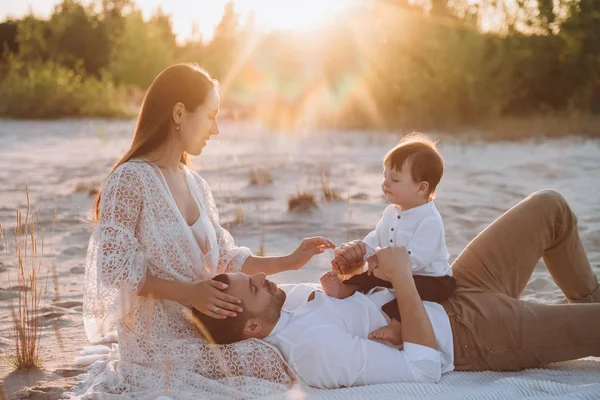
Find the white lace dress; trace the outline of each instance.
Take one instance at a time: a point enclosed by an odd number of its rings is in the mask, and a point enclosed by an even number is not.
[[[116,329],[118,333],[118,343],[108,360],[94,366],[76,393],[85,397],[100,397],[151,398],[161,392],[171,393],[176,399],[221,398],[247,398],[283,393],[292,382],[280,353],[264,341],[250,340],[230,345],[210,345],[201,338],[188,318],[187,309],[177,302],[136,296],[148,273],[162,279],[193,283],[223,272],[238,271],[251,252],[246,248],[236,247],[230,234],[220,226],[216,207],[209,186],[200,176],[185,167],[188,183],[204,217],[209,251],[202,253],[192,231],[179,211],[171,194],[152,164],[139,160],[132,160],[119,167],[108,179],[102,192],[100,219],[91,237],[87,256],[83,314],[86,331],[91,342],[99,342]]]

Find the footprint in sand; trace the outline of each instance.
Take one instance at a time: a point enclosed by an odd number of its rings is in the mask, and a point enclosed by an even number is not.
[[[449,210],[450,209],[453,214],[466,214],[470,209],[471,208],[467,206],[452,204],[450,204],[446,206]],[[445,207],[441,207],[442,209]]]
[[[62,251],[58,257],[59,262],[60,261],[66,261],[70,260],[74,258],[78,258],[85,257],[87,252],[87,246],[72,246]]]
[[[84,304],[80,301],[65,301],[63,302],[57,302],[53,303],[53,306],[56,307],[66,309],[74,308],[75,307],[81,306]]]
[[[355,194],[350,197],[353,200],[368,200],[369,196],[368,194],[363,192],[360,192]]]
[[[8,288],[8,290],[10,290],[16,292],[26,292],[30,291],[30,287],[26,285],[16,285]]]
[[[17,297],[17,293],[15,291],[11,291],[6,289],[0,289],[0,301],[2,301]]]
[[[60,318],[67,314],[60,312],[49,312],[38,317],[38,322],[39,326],[44,327],[52,325],[58,322]],[[34,323],[33,318],[30,322],[30,323]]]
[[[70,270],[71,273],[74,274],[84,274],[85,272],[85,267],[78,266],[76,267],[72,267]]]
[[[59,318],[65,315],[64,313],[60,312],[51,312],[41,316],[41,318],[47,319],[47,320]]]
[[[52,384],[48,384],[47,386],[42,386],[42,385],[29,388],[26,387],[19,390],[16,394],[16,398],[21,399],[51,399],[60,398],[63,392],[64,392],[64,388],[57,386],[52,386]]]
[[[55,374],[61,377],[63,377],[67,378],[76,376],[88,372],[84,369],[70,368],[61,368],[63,369],[58,369],[52,372]]]

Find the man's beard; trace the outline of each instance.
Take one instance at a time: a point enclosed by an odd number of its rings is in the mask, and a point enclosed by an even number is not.
[[[277,288],[277,292],[273,295],[273,300],[270,305],[269,303],[269,308],[273,307],[273,310],[277,312],[278,314],[283,306],[283,304],[287,296],[283,290],[279,288]]]
[[[286,293],[282,289],[278,288],[276,292],[272,297],[272,299],[268,306],[266,310],[265,310],[267,315],[271,316],[279,315],[279,314],[286,299]]]

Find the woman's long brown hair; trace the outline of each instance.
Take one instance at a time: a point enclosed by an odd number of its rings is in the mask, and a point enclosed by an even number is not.
[[[113,166],[111,173],[125,162],[149,154],[162,146],[172,132],[174,124],[172,114],[175,104],[180,101],[188,111],[192,112],[205,101],[210,90],[217,86],[217,82],[211,78],[207,72],[195,64],[178,64],[169,67],[162,71],[154,80],[146,92],[138,118],[131,146],[124,156]],[[100,215],[100,204],[102,191],[99,191],[92,207],[92,218],[94,225],[98,222]],[[181,155],[181,162],[189,167],[190,163],[186,152]]]

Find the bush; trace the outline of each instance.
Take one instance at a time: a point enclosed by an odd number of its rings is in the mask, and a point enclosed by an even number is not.
[[[88,76],[53,62],[42,62],[26,64],[13,57],[3,68],[0,83],[0,115],[5,117],[22,118],[46,118],[69,117],[122,117],[126,116],[125,107],[120,90],[112,81],[107,74],[102,74],[99,78]]]

